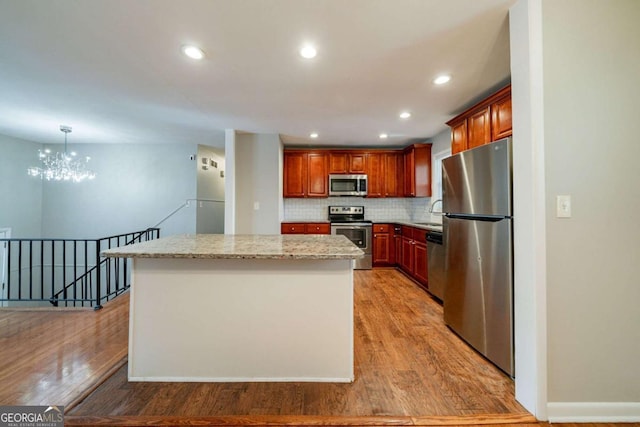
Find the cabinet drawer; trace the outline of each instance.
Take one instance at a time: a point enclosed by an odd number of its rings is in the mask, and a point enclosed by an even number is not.
[[[426,244],[426,238],[427,230],[419,228],[413,228],[413,240],[417,242],[420,242]]]
[[[305,224],[303,223],[282,223],[281,226],[281,234],[305,234]]]
[[[328,223],[309,223],[305,224],[305,234],[330,234],[330,224]]]
[[[388,224],[374,224],[373,227],[373,232],[376,233],[389,233],[390,229],[390,225]]]

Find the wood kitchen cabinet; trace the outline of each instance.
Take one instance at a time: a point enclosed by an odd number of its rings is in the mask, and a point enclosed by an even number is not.
[[[476,104],[446,123],[451,127],[451,148],[453,154],[501,139],[512,135],[511,85],[509,85]]]
[[[372,152],[366,154],[366,161],[367,167],[366,172],[368,179],[368,186],[367,197],[372,198],[385,197],[385,190],[386,186],[385,177],[385,154],[380,152]]]
[[[335,151],[331,151],[329,157],[329,173],[334,174],[366,174],[367,158],[367,154],[363,152]]]
[[[403,152],[404,166],[404,197],[431,197],[431,144],[414,144],[405,148]]]
[[[392,232],[394,227],[390,224],[373,224],[373,266],[390,266],[395,264],[395,245]]]
[[[485,144],[491,142],[490,110],[488,106],[470,115],[467,120],[467,129],[468,135],[467,144],[467,148],[471,149]]]
[[[284,150],[283,167],[283,197],[288,198],[328,197],[328,174],[335,173],[367,174],[368,178],[368,198],[385,197],[431,197],[431,144],[414,144],[402,150],[371,150],[365,151],[357,150],[316,150],[290,149]]]
[[[399,263],[402,270],[422,286],[426,288],[428,284],[427,265],[426,231],[421,229],[407,226],[402,226],[401,251],[401,259]]]
[[[330,234],[330,223],[281,223],[281,234]]]
[[[497,99],[491,106],[491,126],[492,136],[491,141],[495,141],[512,135],[512,109],[511,94],[510,91],[501,98]]]
[[[283,196],[292,198],[317,197],[328,197],[328,153],[321,151],[289,150],[285,150],[284,154],[283,171]]]
[[[384,193],[384,197],[402,197],[404,188],[403,186],[404,182],[404,170],[403,166],[404,162],[403,154],[400,152],[389,152],[384,155],[384,182],[385,186]]]
[[[371,198],[384,197],[403,197],[403,154],[398,151],[380,151],[378,152],[371,152],[367,153],[367,168],[366,172],[368,177],[368,193],[367,197]]]

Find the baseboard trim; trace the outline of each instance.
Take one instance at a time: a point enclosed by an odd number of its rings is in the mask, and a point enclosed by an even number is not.
[[[640,402],[549,402],[547,406],[547,414],[549,422],[640,422]]]

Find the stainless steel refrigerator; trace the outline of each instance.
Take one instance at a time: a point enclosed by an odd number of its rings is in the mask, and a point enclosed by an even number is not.
[[[443,222],[445,257],[445,289],[443,302],[445,323],[468,343],[510,376],[514,377],[513,344],[513,256],[511,139],[507,138],[460,153],[442,160],[443,182]]]

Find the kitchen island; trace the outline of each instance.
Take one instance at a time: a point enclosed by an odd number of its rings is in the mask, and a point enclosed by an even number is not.
[[[204,235],[177,235],[104,251],[103,256],[133,258],[130,310],[128,375],[130,381],[190,381],[205,382],[280,381],[353,382],[353,263],[364,254],[344,236],[318,235]]]

